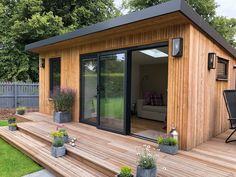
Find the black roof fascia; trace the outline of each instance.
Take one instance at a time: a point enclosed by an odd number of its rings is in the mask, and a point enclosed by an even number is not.
[[[232,55],[236,58],[236,49],[231,46],[217,31],[206,22],[204,20],[201,16],[197,13],[183,0],[174,0],[155,6],[147,8],[143,10],[131,13],[117,18],[102,22],[83,28],[77,30],[73,32],[71,32],[46,39],[26,45],[24,50],[30,50],[57,43],[79,37],[110,29],[124,25],[160,16],[172,13],[179,11],[202,30],[218,43]]]
[[[181,9],[180,9],[182,13],[183,14],[189,19],[196,25],[206,33],[220,45],[230,53],[236,58],[236,49],[229,44],[216,30],[212,27],[196,12],[190,7],[189,6],[187,3],[183,2],[181,4]]]

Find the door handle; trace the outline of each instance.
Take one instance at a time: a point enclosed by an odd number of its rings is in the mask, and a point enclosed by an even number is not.
[[[100,93],[100,89],[97,85],[96,91],[97,89],[97,95],[101,94]]]

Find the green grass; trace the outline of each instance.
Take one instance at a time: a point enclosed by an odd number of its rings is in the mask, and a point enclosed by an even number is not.
[[[121,119],[125,116],[123,115],[124,111],[124,102],[123,98],[110,98],[106,99],[102,99],[100,103],[102,109],[101,110],[101,117],[108,117],[117,119]]]
[[[6,120],[0,120],[0,126],[7,126],[8,125],[8,121]]]
[[[117,119],[123,119],[124,115],[124,102],[123,98],[119,97],[115,97],[117,98],[102,98],[100,104],[101,109],[100,111],[101,117],[105,117]],[[93,99],[93,104],[96,110],[97,104],[97,100],[95,99]]]
[[[5,140],[0,139],[0,177],[20,177],[24,175],[38,171],[42,169],[42,168],[28,157],[10,145],[4,141]]]
[[[0,177],[20,177],[25,175],[31,173],[38,171],[42,169],[42,167],[41,167],[28,157],[27,156],[16,149],[0,138]],[[7,126],[8,124],[7,120],[0,120],[0,126]]]

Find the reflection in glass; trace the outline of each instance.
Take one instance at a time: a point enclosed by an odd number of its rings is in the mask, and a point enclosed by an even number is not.
[[[100,126],[103,128],[108,128],[122,132],[124,128],[124,86],[125,58],[125,54],[123,53],[119,53],[121,54],[104,55],[100,57],[100,107]]]
[[[97,89],[96,91],[97,85],[97,62],[96,58],[92,58],[90,59],[86,59],[82,60],[81,64],[82,68],[82,93],[83,93],[82,98],[82,119],[87,122],[92,123],[96,123],[97,119]]]
[[[56,94],[60,91],[60,81],[61,75],[60,77],[61,73],[60,69],[61,65],[61,61],[60,58],[53,58],[49,60],[50,70],[50,97],[51,97]]]

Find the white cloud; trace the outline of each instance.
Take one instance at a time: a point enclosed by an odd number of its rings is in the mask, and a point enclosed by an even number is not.
[[[217,4],[218,2],[219,7],[217,9],[217,15],[224,16],[231,18],[236,18],[236,4],[235,0],[216,0]]]

